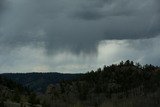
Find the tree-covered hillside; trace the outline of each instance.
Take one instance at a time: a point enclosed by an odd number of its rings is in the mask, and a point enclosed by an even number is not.
[[[75,102],[77,102],[80,107],[105,107],[109,106],[108,103],[113,106],[110,107],[159,107],[160,105],[160,68],[152,65],[145,65],[143,66],[138,63],[134,64],[134,62],[129,60],[125,62],[120,62],[119,64],[115,64],[110,66],[105,66],[101,69],[100,67],[98,70],[89,72],[81,76],[75,80],[69,81],[64,81],[62,82],[58,85],[50,85],[43,100],[49,104],[50,104],[50,107],[58,105],[57,107],[59,106],[66,107],[67,103],[69,107],[71,105],[75,106]],[[116,103],[120,103],[116,105],[115,106]],[[129,106],[124,106],[124,105],[128,105]],[[49,107],[49,105],[45,106]],[[49,101],[47,100],[50,99]]]

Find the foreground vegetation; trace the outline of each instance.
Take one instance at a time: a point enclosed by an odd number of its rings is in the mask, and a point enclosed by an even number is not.
[[[36,98],[36,94],[32,91],[31,91],[27,88],[20,85],[14,82],[13,81],[1,76],[0,77],[0,107],[33,107],[31,106],[39,107],[38,104],[39,104],[39,100]]]

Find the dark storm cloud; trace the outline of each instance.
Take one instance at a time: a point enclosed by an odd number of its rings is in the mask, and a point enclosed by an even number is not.
[[[130,8],[129,5],[130,7],[130,2],[132,1],[128,0],[130,1],[125,0],[121,0],[117,1],[113,0],[98,0],[100,1],[94,0],[88,0],[90,1],[86,1],[79,7],[81,8],[76,11],[75,11],[73,16],[76,18],[78,18],[86,20],[97,20],[108,17],[119,16],[124,16],[122,15],[127,16],[132,15],[133,11],[134,13],[134,8]]]
[[[95,20],[100,19],[106,16],[102,13],[96,10],[87,10],[85,9],[81,11],[77,11],[74,15],[73,17],[81,19],[90,20]]]
[[[95,21],[103,19],[105,24],[106,24],[106,29],[104,37],[106,39],[133,39],[150,38],[155,36],[159,34],[160,28],[160,16],[159,12],[160,2],[157,0],[121,0],[117,1],[113,0],[107,1],[109,0],[100,0],[98,4],[96,0],[92,0],[94,1],[88,1],[92,3],[87,3],[83,5],[82,5],[81,9],[75,12],[74,17],[77,18],[84,20],[93,20]]]
[[[0,43],[1,47],[13,49],[18,47],[29,46],[27,45],[35,46],[39,46],[45,48],[48,54],[50,54],[61,51],[70,51],[76,54],[83,53],[95,53],[97,49],[97,45],[99,41],[103,40],[116,39],[134,39],[151,38],[155,36],[160,33],[160,20],[159,9],[160,5],[159,0],[66,0],[18,0],[8,0],[9,4],[8,9],[3,16],[1,20],[0,29]],[[4,1],[0,2],[0,6],[4,3],[2,2]]]

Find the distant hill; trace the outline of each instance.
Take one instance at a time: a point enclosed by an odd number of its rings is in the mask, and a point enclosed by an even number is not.
[[[30,89],[35,91],[36,92],[45,92],[46,89],[49,84],[56,84],[62,81],[71,80],[72,80],[80,76],[81,75],[83,74],[70,74],[54,73],[3,73],[5,74],[1,74],[1,76],[6,77],[8,79],[10,79],[24,86],[24,87],[28,87]]]

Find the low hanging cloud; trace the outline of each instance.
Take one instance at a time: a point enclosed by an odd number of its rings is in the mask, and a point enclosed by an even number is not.
[[[28,46],[39,47],[44,48],[48,54],[53,54],[59,52],[66,51],[70,51],[75,54],[85,53],[89,53],[93,54],[98,52],[97,47],[99,42],[105,40],[109,40],[116,39],[120,40],[127,39],[135,39],[152,38],[156,36],[160,33],[160,4],[159,0],[66,0],[16,0],[5,0],[8,2],[4,3],[4,0],[0,0],[0,9],[4,12],[0,12],[1,19],[0,20],[0,44],[2,50],[6,49],[11,50],[16,48]],[[1,9],[1,7],[5,7],[5,9]]]
[[[0,73],[9,72],[52,72],[73,73],[83,73],[88,71],[95,70],[100,67],[102,67],[106,65],[116,64],[123,60],[124,61],[130,59],[128,60],[132,60],[135,62],[139,62],[142,64],[149,64],[160,65],[159,59],[160,60],[159,54],[160,56],[160,36],[152,38],[137,40],[108,40],[102,41],[98,44],[97,51],[97,56],[95,57],[90,56],[86,56],[83,54],[76,55],[70,52],[62,52],[53,56],[47,56],[46,57],[44,48],[38,47],[26,46],[22,48],[18,49],[14,49],[11,53],[6,53],[0,54]]]

